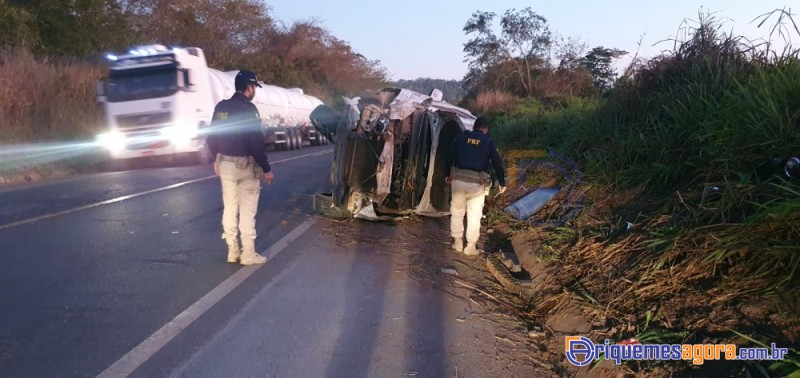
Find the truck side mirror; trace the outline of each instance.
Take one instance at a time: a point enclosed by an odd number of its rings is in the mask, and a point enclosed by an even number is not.
[[[98,103],[102,103],[106,102],[107,97],[106,96],[106,85],[107,83],[105,78],[101,79],[96,81],[96,99]]]
[[[179,71],[180,75],[179,76],[179,85],[183,90],[191,92],[194,92],[193,86],[194,86],[190,79],[190,73],[188,69],[183,69]]]

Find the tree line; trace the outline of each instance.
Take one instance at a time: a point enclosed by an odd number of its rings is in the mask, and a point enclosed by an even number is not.
[[[257,72],[264,81],[282,86],[298,86],[329,101],[341,95],[354,96],[373,91],[388,83],[387,71],[378,60],[371,60],[355,51],[348,43],[336,37],[313,19],[284,24],[275,20],[268,5],[259,0],[7,0],[0,2],[0,48],[26,50],[38,55],[79,57],[98,60],[107,52],[122,52],[135,45],[157,43],[172,46],[196,46],[204,49],[209,66],[223,70],[246,68]],[[626,51],[598,46],[590,50],[580,41],[560,37],[550,29],[546,19],[529,8],[520,10],[510,9],[500,16],[492,12],[475,11],[462,30],[471,38],[463,48],[470,69],[462,81],[447,81],[425,78],[395,82],[427,94],[434,86],[442,89],[448,101],[457,102],[463,98],[474,98],[480,92],[499,91],[520,97],[590,96],[610,88],[616,76],[611,64]]]
[[[528,7],[520,10],[514,9],[506,10],[501,17],[493,12],[475,11],[462,29],[471,39],[465,44],[463,50],[470,69],[463,80],[472,98],[480,92],[498,91],[520,97],[547,98],[565,96],[592,96],[611,88],[617,76],[612,66],[613,61],[628,53],[619,49],[600,46],[589,49],[585,43],[576,39],[559,36],[550,29],[546,18]],[[499,17],[499,28],[494,24]]]
[[[269,6],[258,0],[5,0],[0,3],[0,48],[26,50],[40,56],[65,56],[99,60],[107,52],[122,52],[135,45],[156,43],[171,46],[195,46],[204,49],[209,66],[222,70],[249,69],[255,71],[266,82],[282,86],[299,86],[314,94],[328,99],[342,95],[354,95],[381,87],[387,80],[387,72],[378,60],[371,60],[355,51],[347,42],[337,38],[314,20],[305,20],[286,25],[278,22],[271,16]]]

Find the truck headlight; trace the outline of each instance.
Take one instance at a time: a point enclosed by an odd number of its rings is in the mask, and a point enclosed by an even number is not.
[[[120,151],[125,148],[126,137],[121,132],[117,131],[111,131],[106,133],[100,134],[97,137],[97,143],[101,146],[107,149],[112,152],[116,152]]]
[[[198,129],[196,125],[187,123],[188,124],[178,124],[164,128],[162,133],[169,141],[178,146],[184,146],[187,144],[193,139],[197,138],[198,134]]]

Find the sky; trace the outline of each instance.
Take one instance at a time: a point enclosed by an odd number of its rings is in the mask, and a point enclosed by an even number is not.
[[[468,70],[462,46],[470,39],[461,29],[476,10],[494,12],[500,16],[508,9],[521,9],[528,7],[547,19],[551,30],[565,37],[577,37],[590,47],[601,46],[620,49],[630,52],[629,56],[622,58],[617,66],[627,65],[634,53],[641,57],[652,57],[674,46],[669,42],[660,42],[677,36],[684,20],[697,20],[700,9],[714,12],[716,18],[723,21],[723,30],[752,39],[769,38],[769,28],[775,23],[770,20],[758,29],[756,18],[775,9],[796,8],[792,13],[800,12],[800,0],[670,0],[666,1],[640,0],[574,0],[570,1],[474,0],[409,0],[405,1],[355,0],[264,0],[270,6],[272,16],[279,22],[290,24],[294,21],[314,19],[336,37],[349,43],[354,50],[373,60],[379,60],[388,71],[392,80],[424,77],[461,80]],[[800,36],[795,33],[791,36],[796,46],[800,46]],[[800,16],[795,16],[796,21],[800,24]]]

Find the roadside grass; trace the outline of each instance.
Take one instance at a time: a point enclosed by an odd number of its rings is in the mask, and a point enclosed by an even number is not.
[[[102,127],[102,108],[95,102],[95,82],[102,76],[104,71],[101,64],[64,58],[35,57],[25,49],[0,50],[0,131],[0,143],[5,144],[61,140],[70,140],[90,138]]]
[[[793,50],[778,54],[753,48],[742,39],[722,32],[714,17],[705,16],[684,41],[679,42],[673,52],[637,65],[606,97],[590,99],[571,99],[541,107],[534,100],[516,103],[515,109],[495,116],[491,133],[503,150],[552,147],[567,154],[579,163],[593,189],[589,189],[583,214],[563,227],[551,229],[546,244],[559,247],[541,250],[541,261],[557,268],[561,282],[572,282],[580,276],[580,289],[576,293],[587,307],[602,311],[609,329],[638,322],[634,314],[649,314],[643,332],[630,335],[654,340],[684,338],[691,343],[742,339],[732,328],[752,335],[752,339],[772,340],[782,347],[800,343],[800,183],[780,177],[780,159],[800,155],[800,58]],[[796,360],[795,356],[783,364],[739,363],[730,371],[783,376]],[[741,315],[743,308],[754,303],[766,314],[755,318]],[[546,208],[539,212],[551,214],[558,209]]]
[[[104,127],[103,108],[95,101],[95,82],[106,73],[101,63],[62,57],[38,57],[23,49],[11,50],[0,50],[0,177],[3,181],[22,182],[44,177],[62,175],[96,169],[104,157],[94,144],[94,136]]]

